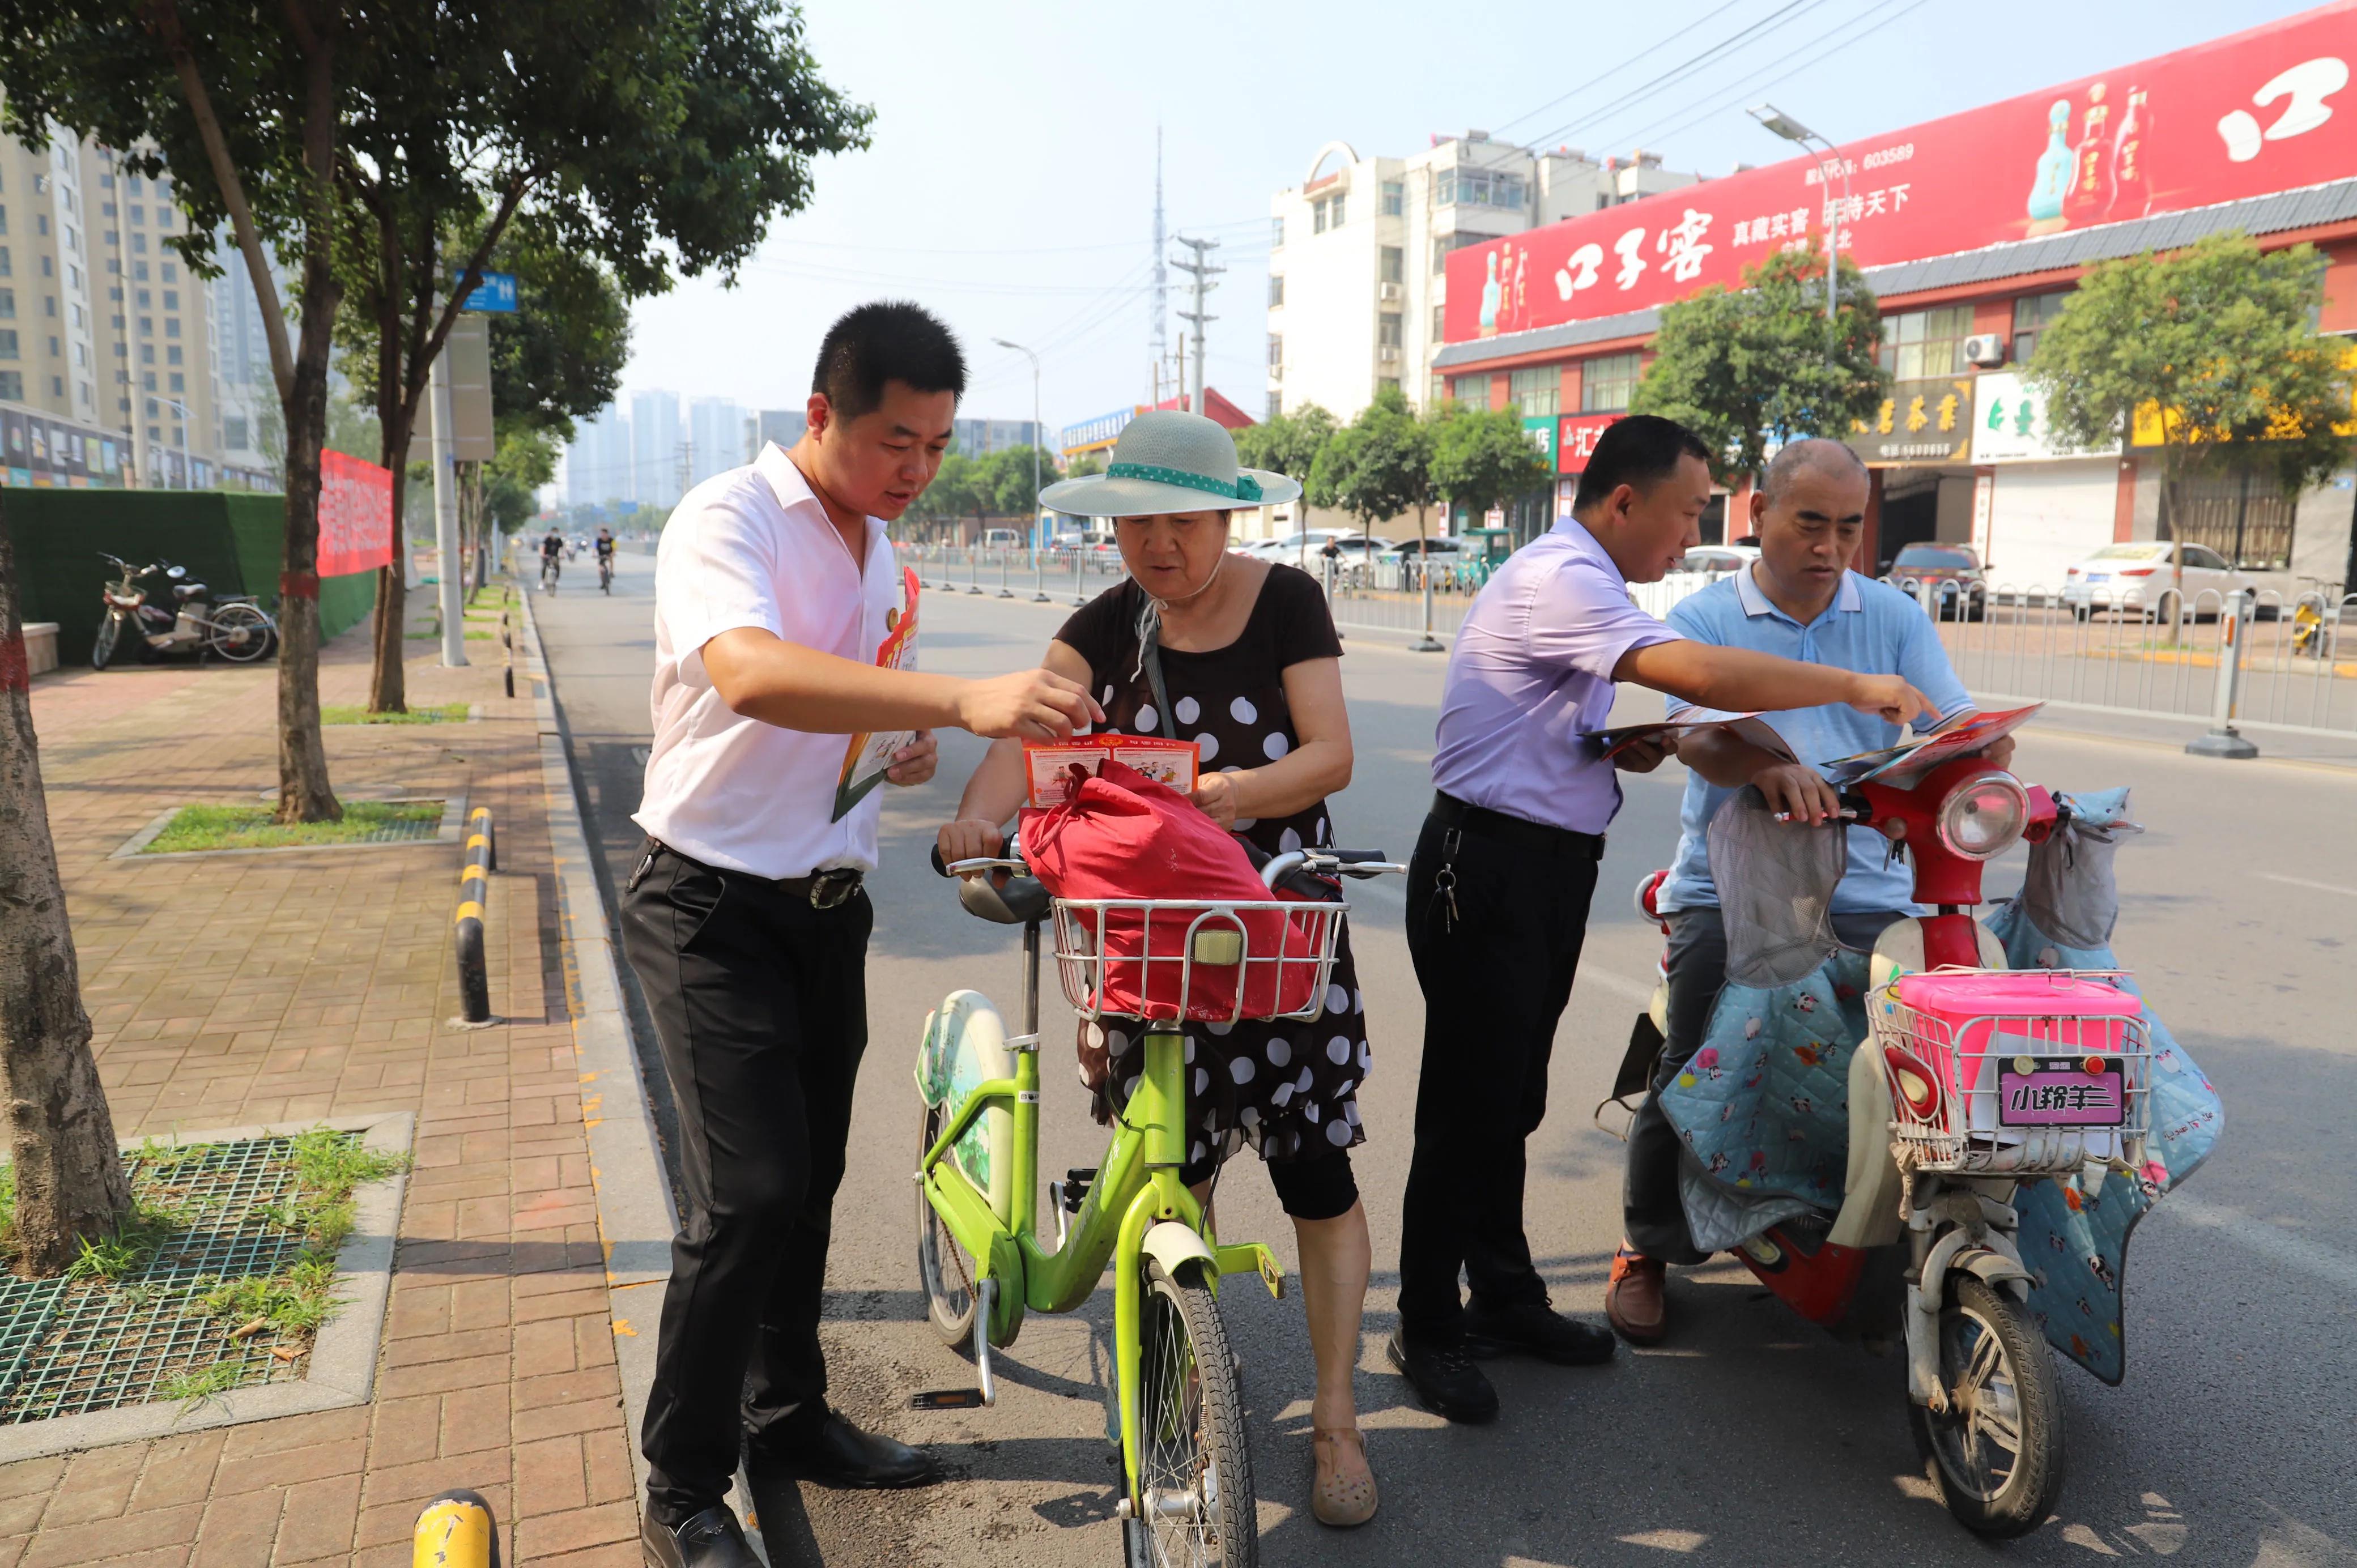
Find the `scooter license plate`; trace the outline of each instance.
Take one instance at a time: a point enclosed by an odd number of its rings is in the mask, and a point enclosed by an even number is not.
[[[2088,1057],[2060,1058],[2017,1058],[2000,1064],[1998,1077],[1999,1124],[2006,1126],[2120,1126],[2126,1112],[2123,1062],[2117,1058]]]

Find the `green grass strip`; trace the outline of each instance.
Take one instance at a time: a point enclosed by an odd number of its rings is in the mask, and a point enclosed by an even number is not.
[[[412,725],[466,721],[469,715],[469,704],[461,702],[412,707],[404,712],[372,713],[358,704],[322,704],[321,723],[328,725]]]
[[[273,808],[266,806],[192,805],[182,808],[142,854],[165,854],[214,850],[337,844],[361,841],[387,828],[405,824],[440,822],[444,802],[436,800],[396,802],[347,802],[341,822],[280,825],[273,822]]]

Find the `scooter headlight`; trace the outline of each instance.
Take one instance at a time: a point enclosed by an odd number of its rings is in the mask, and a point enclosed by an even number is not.
[[[1939,811],[1937,828],[1940,840],[1950,852],[1968,859],[1986,861],[2002,853],[2020,838],[2028,818],[2028,797],[2022,785],[2008,773],[1992,770],[1966,779],[1950,792]]]

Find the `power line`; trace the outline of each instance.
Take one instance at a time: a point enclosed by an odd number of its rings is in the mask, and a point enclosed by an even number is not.
[[[1497,132],[1523,123],[1610,80],[1640,60],[1674,41],[1681,41],[1698,28],[1736,5],[1743,4],[1745,0],[1726,0],[1711,11],[1613,65],[1606,70],[1538,106],[1497,125]]]
[[[1770,70],[1858,22],[1875,16],[1871,25],[1776,75],[1746,80],[1747,88],[1760,91],[1803,71],[1863,40],[1926,4],[1929,0],[1908,0],[1897,9],[1877,16],[1872,10],[1865,11],[1758,69]],[[1740,106],[1730,102],[1714,103],[1659,133],[1664,136],[1675,135]],[[1665,122],[1657,121],[1634,134],[1641,136],[1653,134]]]
[[[1595,127],[1631,104],[1662,89],[1672,86],[1720,61],[1738,48],[1825,3],[1825,0],[1791,0],[1761,19],[1730,35],[1683,62],[1531,141],[1537,147]]]

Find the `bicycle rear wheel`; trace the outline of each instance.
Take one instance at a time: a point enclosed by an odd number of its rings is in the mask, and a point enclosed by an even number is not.
[[[974,1260],[961,1245],[929,1201],[923,1184],[917,1185],[918,1271],[928,1305],[928,1317],[937,1334],[945,1344],[970,1348],[978,1272]],[[919,1147],[920,1157],[932,1147],[952,1108],[923,1106]]]
[[[212,650],[221,658],[234,661],[253,661],[266,655],[273,643],[271,621],[256,606],[233,603],[220,607],[213,616],[210,642]]]
[[[1125,1521],[1125,1558],[1141,1568],[1251,1568],[1257,1563],[1256,1501],[1235,1364],[1211,1291],[1198,1276],[1176,1281],[1149,1261],[1140,1308],[1138,1414],[1142,1504],[1138,1517]]]

